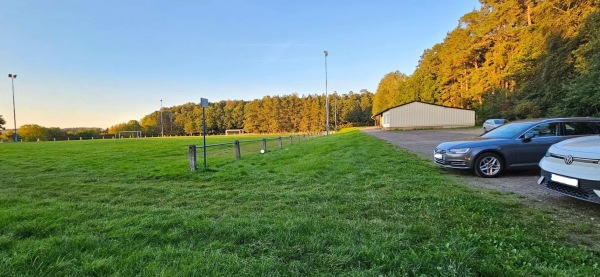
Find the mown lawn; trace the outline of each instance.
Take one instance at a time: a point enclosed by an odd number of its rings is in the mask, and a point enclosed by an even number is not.
[[[397,148],[355,130],[287,145],[266,154],[250,153],[237,162],[233,156],[214,160],[208,171],[188,172],[187,144],[201,144],[199,138],[139,139],[0,144],[0,276],[86,276],[91,275],[140,276],[321,275],[352,276],[400,275],[573,276],[593,276],[600,272],[600,253],[570,243],[564,227],[551,222],[546,213],[528,208],[505,196],[472,189],[457,183],[433,165]]]

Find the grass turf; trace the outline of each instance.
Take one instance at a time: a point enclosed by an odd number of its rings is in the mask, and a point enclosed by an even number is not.
[[[187,144],[202,144],[198,138],[142,139],[0,144],[0,242],[0,276],[137,275],[175,276],[180,275],[212,276],[217,275],[338,275],[361,276],[384,275],[439,275],[450,276],[487,275],[538,275],[591,276],[599,273],[599,253],[566,241],[568,228],[551,223],[546,213],[527,208],[506,196],[468,188],[455,182],[437,168],[413,155],[357,131],[352,131],[286,145],[261,156],[256,150],[242,155],[242,160],[236,161],[232,152],[215,152],[221,156],[211,158],[208,171],[188,172]],[[233,139],[229,137],[212,137],[209,143]]]

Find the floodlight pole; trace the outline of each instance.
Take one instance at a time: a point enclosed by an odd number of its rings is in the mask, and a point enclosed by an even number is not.
[[[161,137],[164,137],[164,132],[163,119],[162,102],[162,98],[160,101],[161,105],[160,106],[160,112],[161,128]]]
[[[328,51],[324,51],[325,61],[325,86],[326,104],[326,135],[329,136],[329,108],[328,104],[327,79],[327,61]]]
[[[12,89],[13,103],[13,110],[14,128],[14,142],[17,142],[18,140],[17,130],[16,119],[16,109],[15,102],[14,83],[14,79],[18,76],[15,74],[8,74],[8,77],[11,78]]]
[[[334,124],[335,128],[334,129],[337,134],[337,93],[338,92],[334,91]]]

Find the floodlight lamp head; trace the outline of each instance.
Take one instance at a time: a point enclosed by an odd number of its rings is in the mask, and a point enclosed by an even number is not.
[[[328,55],[328,51],[324,51],[324,54],[326,58]]]
[[[14,78],[13,79],[17,77],[17,75],[15,74],[8,74],[9,79],[10,78]]]

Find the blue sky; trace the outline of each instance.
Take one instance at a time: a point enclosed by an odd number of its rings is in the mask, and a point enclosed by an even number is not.
[[[15,84],[17,125],[38,124],[47,127],[107,127],[133,119],[139,120],[145,115],[159,109],[161,98],[165,107],[192,102],[198,103],[200,98],[207,98],[212,102],[229,99],[253,100],[268,95],[284,95],[294,93],[301,95],[325,93],[325,59],[322,51],[327,50],[328,91],[342,93],[364,89],[374,92],[384,74],[397,70],[410,75],[424,50],[442,41],[447,33],[456,27],[461,16],[480,6],[477,0],[451,1],[436,0],[290,1],[286,0],[106,1],[41,1],[19,0],[0,2],[0,70],[5,75],[0,87],[0,113],[8,123],[6,127],[13,128],[11,81],[7,73],[18,74]]]

